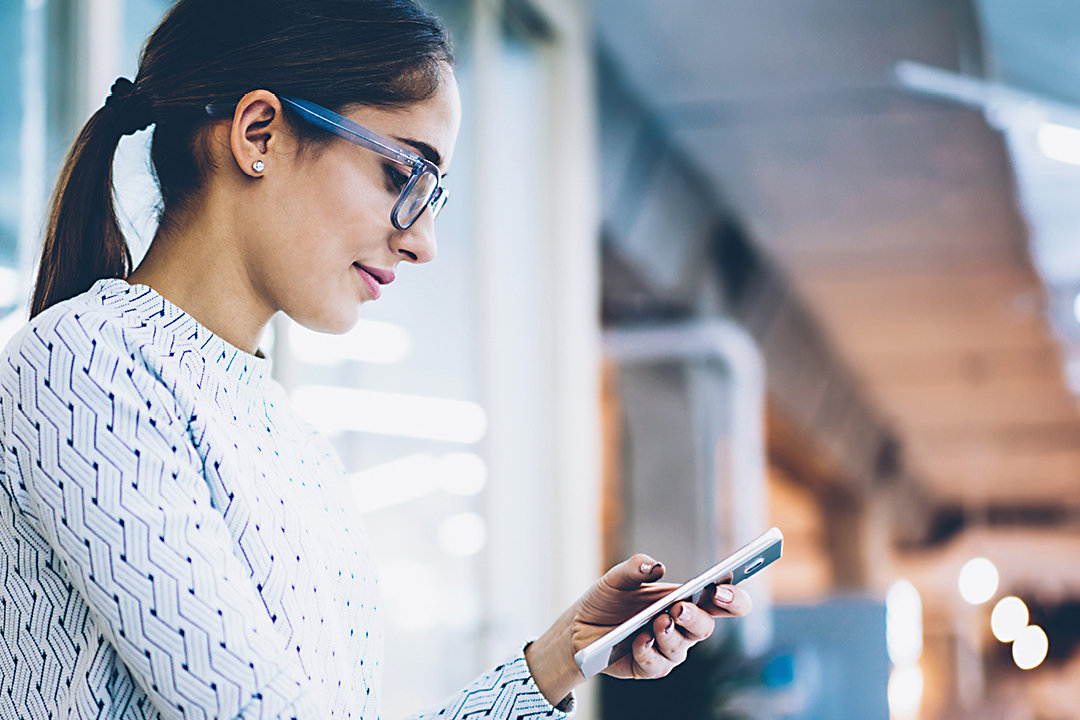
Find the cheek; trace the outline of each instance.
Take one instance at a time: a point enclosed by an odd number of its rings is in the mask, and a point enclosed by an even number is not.
[[[288,258],[283,258],[292,269],[303,268],[323,276],[335,266],[340,271],[348,268],[352,261],[371,251],[376,244],[384,242],[391,227],[389,217],[392,203],[383,187],[373,180],[368,168],[326,157],[309,163],[283,187],[283,191],[273,204],[272,211],[278,229],[272,233],[280,238],[280,248]]]
[[[371,168],[355,161],[343,162],[328,157],[311,162],[284,187],[269,209],[271,216],[263,219],[277,225],[267,233],[273,238],[271,257],[265,257],[277,306],[299,322],[313,328],[341,332],[353,324],[361,295],[352,262],[359,261],[382,263],[389,250],[389,238],[393,231],[389,218],[393,202],[381,181],[381,167]]]
[[[354,158],[336,159],[327,158],[326,162],[315,164],[303,182],[305,187],[303,206],[294,209],[303,226],[300,230],[300,241],[318,241],[322,244],[332,246],[341,244],[358,250],[376,238],[382,239],[390,228],[389,214],[393,204],[379,178],[380,168],[373,163],[357,163]]]

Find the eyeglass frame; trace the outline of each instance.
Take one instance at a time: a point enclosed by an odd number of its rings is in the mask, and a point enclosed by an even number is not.
[[[387,159],[411,168],[410,176],[403,186],[391,211],[390,219],[394,227],[400,231],[408,230],[430,206],[434,219],[448,200],[449,191],[441,185],[442,176],[438,166],[425,158],[404,148],[385,137],[352,120],[324,107],[308,101],[279,94],[278,99],[298,114],[305,122],[367,149]],[[404,225],[399,222],[399,212],[407,196],[425,174],[434,175],[436,183],[421,209],[411,221]],[[215,117],[224,117],[227,107],[219,103],[210,103],[205,108],[208,114]]]

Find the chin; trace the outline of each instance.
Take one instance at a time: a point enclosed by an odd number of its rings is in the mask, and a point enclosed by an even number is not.
[[[343,303],[334,307],[324,307],[316,309],[312,312],[296,313],[298,314],[286,313],[297,323],[310,330],[329,334],[340,335],[348,332],[356,325],[360,317],[360,301],[350,303]]]

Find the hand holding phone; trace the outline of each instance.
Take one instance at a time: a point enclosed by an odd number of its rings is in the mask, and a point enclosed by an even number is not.
[[[690,581],[673,589],[575,654],[573,658],[586,678],[592,677],[629,653],[635,636],[649,623],[676,604],[683,601],[697,601],[702,590],[713,584],[736,584],[766,567],[781,556],[783,537],[778,528],[773,528],[758,538]]]

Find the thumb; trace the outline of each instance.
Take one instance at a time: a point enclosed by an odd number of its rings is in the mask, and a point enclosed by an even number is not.
[[[647,555],[639,553],[609,570],[604,577],[605,582],[616,589],[625,590],[632,590],[644,583],[658,581],[664,576],[664,565]]]

